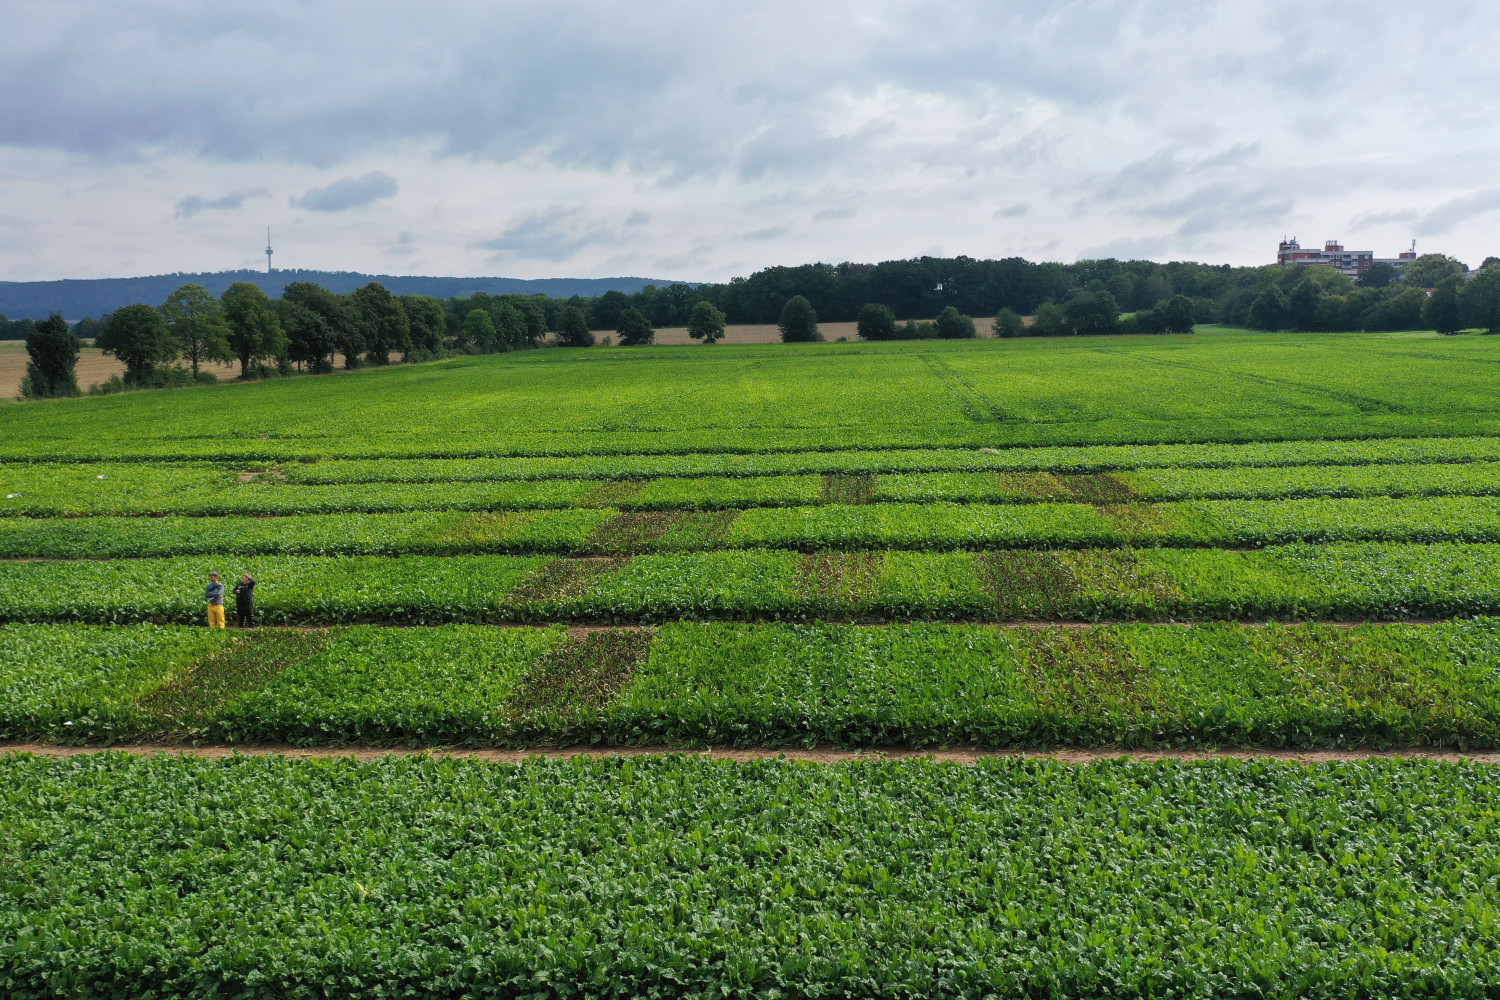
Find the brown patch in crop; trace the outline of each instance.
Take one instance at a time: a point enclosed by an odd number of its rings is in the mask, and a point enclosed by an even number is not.
[[[621,553],[628,554],[648,549],[683,519],[683,515],[677,512],[663,511],[624,511],[617,514],[601,525],[589,537],[585,545],[588,551],[602,553]]]
[[[623,567],[628,559],[611,557],[557,559],[541,567],[511,592],[510,599],[514,602],[553,600],[577,596],[587,591],[600,576]]]
[[[862,603],[878,593],[884,573],[884,553],[875,551],[857,552],[818,552],[801,554],[798,559],[799,593],[814,598],[820,603],[842,605]]]
[[[1069,495],[1063,483],[1055,476],[1045,473],[998,472],[991,475],[1006,494],[1021,497],[1052,498],[1061,498]]]
[[[236,476],[237,483],[245,484],[269,481],[286,481],[288,477],[281,469],[268,469],[270,470],[250,471],[252,470],[243,471]]]
[[[1137,495],[1131,488],[1112,475],[1100,474],[1061,475],[1057,477],[1066,490],[1068,496],[1083,503],[1096,504],[1107,504],[1128,502]]]
[[[1040,629],[1025,634],[1019,645],[1018,673],[1040,708],[1066,716],[1087,714],[1122,703],[1147,712],[1158,703],[1159,690],[1115,632],[1106,630]]]
[[[292,629],[264,629],[252,632],[159,687],[138,702],[152,720],[153,727],[164,735],[189,738],[204,731],[223,707],[239,696],[262,687],[283,670],[314,655],[336,634],[335,630],[311,631]]]
[[[504,709],[513,723],[523,731],[535,725],[543,731],[556,726],[557,719],[573,720],[609,705],[633,675],[649,651],[654,633],[642,630],[600,629],[569,637],[564,644],[543,658],[523,678]]]
[[[822,476],[821,485],[822,500],[826,504],[853,505],[869,504],[873,501],[876,489],[876,478],[872,475],[858,475],[830,474]]]
[[[1002,619],[1028,619],[1060,617],[1072,604],[1072,599],[1078,591],[1078,582],[1071,572],[1052,552],[1028,550],[981,551],[975,555],[981,583],[996,608],[997,616]]]
[[[1175,526],[1178,520],[1158,505],[1136,503],[1096,505],[1096,509],[1112,528],[1126,535],[1155,535]]]
[[[599,482],[577,500],[577,507],[611,507],[630,499],[640,492],[649,482],[645,480],[611,480]]]

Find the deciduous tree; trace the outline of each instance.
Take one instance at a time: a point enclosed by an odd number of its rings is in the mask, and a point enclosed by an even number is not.
[[[707,344],[712,344],[724,337],[726,324],[725,314],[719,311],[712,303],[701,300],[694,305],[688,325],[688,334],[692,339],[701,340]]]
[[[96,344],[104,353],[112,355],[125,365],[126,371],[123,380],[126,384],[143,387],[153,385],[156,365],[170,362],[177,357],[178,343],[171,335],[160,313],[148,304],[130,304],[106,316]]]
[[[371,282],[352,293],[351,300],[356,311],[367,358],[373,364],[379,366],[389,364],[389,354],[394,351],[406,352],[410,346],[410,324],[406,313],[386,288],[378,282]]]
[[[1461,275],[1452,275],[1439,281],[1425,306],[1425,320],[1429,327],[1442,334],[1450,334],[1458,332],[1462,327],[1459,304],[1459,291],[1466,279]]]
[[[594,347],[594,338],[582,309],[575,306],[568,306],[560,311],[557,334],[562,345],[572,347]]]
[[[1479,328],[1491,333],[1500,332],[1500,266],[1482,268],[1474,278],[1465,282],[1458,295],[1460,317],[1465,327]]]
[[[228,341],[229,329],[218,300],[202,286],[197,284],[186,284],[167,297],[160,310],[168,330],[178,342],[180,353],[189,361],[194,379],[198,377],[201,363],[211,361],[230,361],[234,356]]]
[[[29,358],[23,383],[23,394],[40,398],[79,395],[74,368],[82,345],[60,314],[52,313],[49,318],[35,324],[26,338],[26,349]]]
[[[651,344],[654,339],[654,330],[648,318],[638,310],[632,307],[621,311],[616,329],[621,346],[634,346]]]
[[[272,302],[258,285],[248,282],[238,282],[231,285],[222,296],[224,315],[229,330],[228,339],[230,347],[239,359],[241,368],[241,378],[249,378],[251,366],[263,360],[280,357],[287,351],[288,342]]]
[[[783,307],[778,325],[783,342],[814,342],[823,340],[817,324],[817,315],[807,298],[801,295],[796,295],[788,299]]]

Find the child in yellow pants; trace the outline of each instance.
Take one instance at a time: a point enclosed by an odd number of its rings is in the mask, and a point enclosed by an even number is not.
[[[224,603],[225,587],[220,581],[219,573],[209,573],[210,582],[205,591],[205,595],[208,605],[208,623],[210,628],[226,628]]]

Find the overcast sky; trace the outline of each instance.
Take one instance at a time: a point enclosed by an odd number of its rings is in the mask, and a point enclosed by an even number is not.
[[[1500,246],[1500,4],[1438,0],[1314,4],[1268,0],[946,0],[942,2],[589,2],[214,0],[7,0],[0,9],[0,280],[95,277],[264,266],[265,226],[271,225],[277,266],[433,275],[615,276],[718,280],[773,264],[944,255],[1068,260],[1103,256],[1269,263],[1283,234],[1394,254],[1415,237],[1419,250],[1451,253],[1473,266]]]

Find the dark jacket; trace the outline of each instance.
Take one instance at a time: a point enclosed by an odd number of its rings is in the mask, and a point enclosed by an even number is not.
[[[205,589],[205,597],[209,605],[223,605],[225,587],[220,581],[219,583],[210,583]]]
[[[255,581],[253,580],[247,582],[243,581],[236,583],[233,589],[237,607],[250,607],[253,603],[253,592],[255,585]]]

